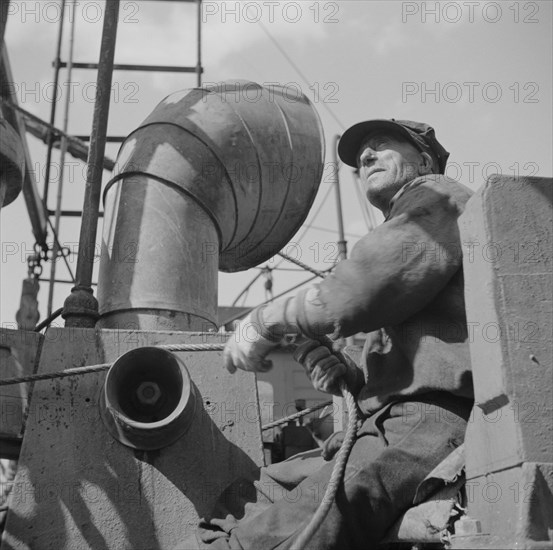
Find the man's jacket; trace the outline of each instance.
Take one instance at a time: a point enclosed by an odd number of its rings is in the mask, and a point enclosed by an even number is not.
[[[352,250],[351,257],[337,265],[336,270],[318,285],[318,299],[335,328],[334,337],[345,337],[361,332],[368,333],[360,363],[366,382],[358,397],[359,406],[366,413],[374,411],[393,399],[439,390],[448,391],[456,395],[472,398],[473,393],[463,288],[462,249],[457,221],[472,193],[469,189],[454,180],[441,175],[428,175],[417,178],[402,188],[392,200],[390,212],[385,222],[360,240]]]

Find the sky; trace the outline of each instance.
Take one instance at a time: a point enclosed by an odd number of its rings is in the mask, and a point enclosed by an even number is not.
[[[438,139],[451,154],[446,173],[476,191],[490,174],[499,172],[510,175],[552,177],[552,80],[552,1],[453,2],[345,1],[279,1],[219,2],[204,0],[201,13],[203,82],[245,79],[264,85],[285,84],[302,91],[311,101],[320,116],[326,139],[326,162],[317,197],[304,225],[283,251],[320,271],[329,267],[335,259],[338,221],[331,168],[334,138],[354,123],[373,118],[396,118],[428,122],[435,128]],[[14,79],[13,85],[21,107],[48,121],[54,93],[52,64],[61,15],[59,1],[11,1],[5,37]],[[121,1],[115,63],[196,65],[197,6],[183,1]],[[115,71],[108,134],[125,136],[138,126],[166,95],[196,85],[196,75]],[[26,255],[32,251],[34,240],[22,195],[0,212],[0,321],[3,327],[13,327],[20,300],[22,280],[27,276]],[[70,25],[75,25],[74,61],[98,62],[104,1],[79,0],[65,10],[62,59],[68,59]],[[68,132],[90,135],[96,78],[95,71],[73,70],[70,81],[62,68],[56,126],[63,128],[65,103],[68,98]],[[366,206],[350,167],[340,166],[339,175],[348,250],[382,216]],[[83,209],[84,164],[66,157],[62,209]],[[259,267],[271,268],[275,296],[311,276],[278,256]],[[260,271],[257,267],[244,272],[219,275],[218,304],[230,306]],[[42,192],[46,150],[40,140],[27,136],[39,187]],[[62,243],[75,251],[81,223],[76,219],[63,218],[58,235]],[[268,298],[262,275],[236,304],[252,307]],[[55,151],[48,207],[54,208],[59,174],[59,151]],[[59,283],[54,291],[53,310],[61,307],[72,286]],[[40,319],[47,314],[48,282],[41,282],[39,297]],[[115,159],[118,146],[109,143],[105,154]],[[56,275],[67,280],[67,269],[60,262]],[[76,255],[68,259],[73,272],[76,267]],[[50,265],[44,264],[44,276],[48,276]]]

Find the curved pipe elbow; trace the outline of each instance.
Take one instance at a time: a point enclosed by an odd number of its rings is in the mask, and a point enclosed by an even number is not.
[[[284,246],[302,224],[316,195],[322,174],[324,159],[324,138],[318,115],[306,97],[283,87],[269,89],[250,82],[235,82],[178,92],[165,98],[139,128],[130,134],[120,149],[115,172],[104,193],[105,211],[99,287],[100,312],[105,327],[107,317],[113,318],[114,312],[127,323],[133,320],[142,328],[141,311],[166,319],[161,325],[188,330],[216,323],[217,271],[240,271],[268,260]],[[121,256],[132,255],[132,261],[122,266]],[[255,101],[248,101],[253,89],[257,95]],[[195,318],[191,324],[182,315]]]

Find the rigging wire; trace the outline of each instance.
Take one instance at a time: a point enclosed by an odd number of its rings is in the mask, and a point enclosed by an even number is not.
[[[232,306],[236,306],[238,301],[264,273],[263,267],[259,267],[260,271],[247,285],[233,301]],[[312,217],[311,222],[315,219],[322,209],[332,190],[332,186],[330,186],[322,200],[322,201],[317,210]],[[307,223],[303,228],[303,232],[298,239],[298,243],[304,237],[306,232],[310,229],[311,225]],[[281,269],[279,266],[285,261],[283,257],[276,265],[277,266],[271,268],[272,270]],[[302,270],[306,270],[305,269],[302,265]]]
[[[259,273],[255,276],[240,293],[235,299],[232,303],[231,306],[235,306],[240,298],[249,291],[250,287],[264,274],[263,267],[258,268],[260,269]]]
[[[257,22],[264,33],[303,81],[311,89],[312,84],[310,84],[309,80],[300,68],[282,47],[279,42],[269,31],[262,21],[258,20]],[[305,225],[302,234],[298,239],[298,243],[302,240],[308,230],[312,227],[312,223],[320,212],[333,187],[330,186],[321,204],[316,212],[311,219],[311,223]],[[326,103],[322,102],[322,106],[334,120],[342,130],[346,128]],[[259,274],[248,284],[245,290],[240,293],[233,303],[234,306],[238,300],[252,285],[260,276]],[[280,253],[284,260],[279,261],[273,269],[277,269],[285,259],[292,261],[290,258]],[[297,264],[309,271],[315,272],[315,270],[308,268],[304,263],[303,265]]]
[[[271,34],[262,22],[261,20],[256,21],[263,31],[287,61],[290,65],[303,80],[310,89],[312,85],[307,78],[296,64],[287,53],[281,46],[278,41]],[[334,113],[328,106],[324,101],[322,104],[323,107],[330,115],[343,131],[345,129],[344,125],[337,117]]]
[[[310,225],[311,229],[318,231],[326,232],[329,233],[336,233],[336,230],[313,225]],[[349,237],[356,238],[362,238],[362,235],[361,235],[354,233],[349,232],[345,232],[345,235]]]
[[[299,266],[304,270],[312,273],[319,277],[324,278],[326,274],[322,272],[311,267],[297,259],[291,257],[286,254],[280,252],[277,254],[286,260]]]
[[[307,279],[274,296],[271,300],[268,300],[258,305],[263,305],[275,300],[279,298],[313,280],[320,276],[314,275]],[[219,325],[224,326],[228,324],[245,316],[246,315],[258,306],[257,305],[249,308],[234,315],[223,322]],[[330,271],[333,267],[333,266],[324,271],[326,272]]]
[[[306,224],[302,227],[303,231],[297,240],[298,245],[303,238],[307,232],[312,226],[312,223],[316,218],[319,214],[327,200],[333,188],[334,187],[330,186],[329,187],[318,208],[311,218],[311,222]],[[274,269],[278,268],[284,261],[282,258],[276,265]]]
[[[52,223],[49,217],[47,217],[47,221],[52,231],[54,239],[57,244],[58,248],[61,252],[62,257],[74,285],[76,281],[68,261],[67,258],[67,254],[63,253],[64,247],[61,246],[58,236]]]

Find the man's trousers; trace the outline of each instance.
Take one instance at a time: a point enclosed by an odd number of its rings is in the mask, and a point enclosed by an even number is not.
[[[433,392],[407,400],[393,402],[363,421],[346,466],[344,477],[328,514],[308,545],[308,549],[352,549],[367,550],[376,546],[396,520],[412,505],[419,485],[430,472],[458,446],[462,444],[473,401],[444,392]],[[334,466],[334,460],[325,463],[318,451],[308,451],[277,464],[261,469],[259,478],[254,484],[237,481],[223,493],[212,515],[201,523],[198,535],[205,547],[212,549],[244,549],[249,550],[296,549],[295,541],[319,507]]]

